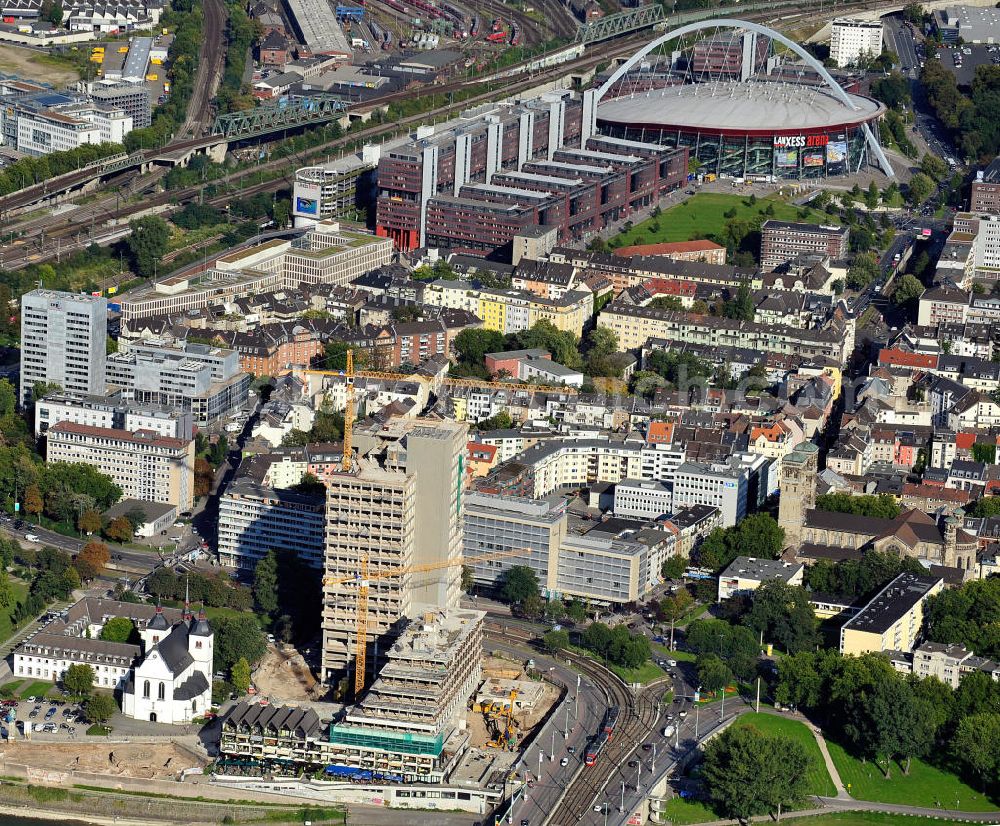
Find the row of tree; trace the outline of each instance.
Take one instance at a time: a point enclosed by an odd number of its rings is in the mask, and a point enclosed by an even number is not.
[[[995,743],[1000,741],[1000,686],[984,672],[967,673],[955,691],[935,677],[903,676],[880,654],[865,654],[858,657],[845,657],[830,649],[816,652],[803,652],[778,659],[773,695],[778,702],[796,706],[824,723],[824,728],[858,756],[876,761],[888,777],[896,760],[907,774],[912,757],[927,757],[974,778],[975,785],[996,784],[999,761]]]
[[[148,578],[146,588],[158,600],[182,601],[187,594],[193,603],[201,603],[210,607],[229,608],[248,612],[253,606],[253,597],[250,589],[234,582],[222,572],[207,574],[196,572],[178,574],[167,568],[161,567],[153,571]]]

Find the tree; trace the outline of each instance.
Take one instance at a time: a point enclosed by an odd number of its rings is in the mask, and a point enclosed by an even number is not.
[[[134,538],[134,530],[131,522],[126,516],[119,516],[111,520],[105,530],[105,534],[108,539],[121,543],[129,542]]]
[[[752,603],[749,613],[743,618],[746,624],[790,654],[813,650],[822,641],[816,626],[816,617],[805,588],[788,584],[783,580],[775,578],[760,585],[752,594]]]
[[[471,592],[475,585],[475,576],[474,567],[467,565],[463,565],[461,573],[461,587],[463,591],[467,593]]]
[[[765,735],[752,726],[735,725],[707,744],[701,775],[710,798],[719,810],[744,822],[756,815],[780,815],[782,807],[793,805],[804,797],[807,787],[807,774],[811,767],[812,759],[800,742],[789,737]]]
[[[872,180],[865,194],[865,204],[869,210],[873,210],[878,206],[880,197],[880,192],[874,180]]]
[[[502,587],[502,594],[504,599],[511,604],[521,604],[531,596],[537,596],[539,592],[539,580],[533,569],[525,565],[516,565],[507,570],[503,578]]]
[[[44,504],[40,490],[37,485],[31,485],[26,489],[25,494],[24,508],[30,514],[36,517],[40,516],[44,508]]]
[[[980,713],[963,718],[959,722],[951,743],[951,750],[953,758],[980,781],[981,788],[986,789],[1000,781],[1000,751],[996,748],[1000,740],[1000,714],[990,713]]]
[[[84,533],[91,535],[100,532],[102,525],[101,514],[95,510],[88,510],[81,513],[77,525],[79,530]]]
[[[823,679],[818,670],[816,655],[812,652],[802,652],[777,659],[777,677],[774,689],[775,702],[804,709],[814,709],[820,704],[822,696]]]
[[[113,617],[106,622],[102,628],[100,635],[100,639],[111,642],[124,643],[131,642],[133,638],[138,636],[134,624],[126,617]]]
[[[992,577],[982,580],[972,580],[959,587],[941,592],[928,600],[925,616],[927,635],[932,642],[953,643],[962,643],[981,656],[994,658],[1000,656],[1000,577]]]
[[[755,308],[753,302],[753,298],[749,289],[745,284],[741,284],[734,298],[724,303],[723,312],[724,317],[745,321],[753,321]]]
[[[923,284],[912,274],[904,274],[900,279],[893,292],[892,299],[894,304],[900,307],[914,304],[924,292],[925,288]]]
[[[680,554],[675,554],[665,560],[661,568],[661,575],[666,579],[680,579],[688,568],[689,564],[688,558]]]
[[[483,366],[485,354],[493,352],[502,352],[505,348],[506,342],[502,333],[492,330],[473,328],[468,328],[461,331],[453,341],[453,347],[461,362],[468,365]]]
[[[838,512],[871,517],[894,519],[901,513],[901,508],[893,497],[887,494],[875,495],[854,496],[846,493],[833,493],[817,495],[816,502],[817,510]]]
[[[544,319],[535,323],[530,329],[522,331],[516,334],[514,342],[518,348],[525,349],[541,348],[550,352],[553,360],[570,368],[577,369],[582,368],[582,358],[579,352],[577,339],[571,332],[559,330],[551,321]]]
[[[853,289],[862,289],[877,277],[880,272],[878,257],[874,252],[867,251],[857,254],[848,270],[847,281],[847,286]]]
[[[85,706],[85,712],[88,720],[96,724],[104,725],[114,714],[117,710],[117,706],[112,696],[105,694],[94,694],[87,702]]]
[[[942,181],[948,174],[949,170],[947,164],[939,157],[931,153],[926,153],[921,161],[920,168],[921,172],[934,181]]]
[[[916,172],[910,180],[909,184],[908,199],[912,205],[916,206],[924,202],[934,190],[934,183],[927,175],[921,172]]]
[[[215,632],[214,665],[216,671],[229,671],[239,658],[245,658],[248,663],[256,663],[261,659],[266,651],[266,644],[259,625],[255,617],[251,615],[229,617],[221,617],[214,621]]]
[[[779,526],[775,519],[768,514],[758,513],[744,519],[737,527],[737,543],[741,554],[760,558],[777,559],[784,546],[785,534],[784,529]]]
[[[973,505],[967,508],[966,512],[971,516],[979,518],[994,516],[1000,514],[1000,496],[984,496],[976,501]]]
[[[0,608],[8,612],[15,604],[15,598],[8,574],[4,568],[0,568]]]
[[[274,550],[270,550],[263,558],[259,560],[255,570],[253,586],[253,596],[259,610],[263,613],[271,617],[275,616],[279,607],[278,597],[277,556]]]
[[[568,647],[569,643],[569,635],[567,631],[563,630],[550,630],[543,637],[543,644],[549,653],[555,653]]]
[[[204,497],[210,494],[214,481],[214,472],[210,463],[204,458],[200,457],[195,460],[194,473],[194,493],[195,497]]]
[[[76,562],[79,571],[81,565],[86,565],[91,567],[96,573],[95,575],[99,574],[110,560],[110,551],[104,543],[91,539],[77,555]],[[81,578],[88,578],[83,576],[83,573],[81,570]]]
[[[686,589],[681,589],[676,592],[663,598],[657,606],[657,618],[661,621],[669,621],[671,627],[670,632],[669,649],[674,650],[674,637],[675,625],[692,606],[694,599]]]
[[[725,688],[731,682],[732,674],[728,666],[715,654],[703,654],[696,659],[696,667],[699,683],[705,692],[716,692]]]
[[[129,222],[131,232],[127,240],[127,245],[130,251],[135,272],[144,277],[148,277],[158,272],[157,267],[160,260],[166,252],[170,236],[169,227],[165,220],[157,216],[147,216]]]
[[[240,657],[233,665],[231,669],[231,682],[237,694],[242,695],[246,695],[249,690],[251,675],[251,668],[245,657]]]
[[[586,605],[580,600],[575,598],[565,605],[566,616],[573,622],[583,622],[586,618]]]
[[[62,680],[64,688],[73,696],[80,698],[87,696],[92,692],[95,679],[94,669],[90,665],[82,664],[72,664],[67,667]]]

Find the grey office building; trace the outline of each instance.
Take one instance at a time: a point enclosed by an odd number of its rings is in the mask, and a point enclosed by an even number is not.
[[[102,83],[93,84],[90,93],[91,98],[105,108],[120,108],[133,119],[133,129],[145,128],[151,124],[151,113],[152,109],[150,91],[147,83],[124,82],[109,84]]]
[[[142,404],[158,404],[192,412],[196,426],[204,426],[239,410],[247,401],[252,375],[241,371],[238,353],[234,350],[189,343],[182,349],[143,344],[130,345],[128,351],[116,353],[107,358],[106,384],[121,389],[123,398]]]
[[[63,390],[70,393],[102,395],[105,391],[107,324],[107,302],[104,297],[37,289],[22,296],[21,340],[22,344],[19,397],[23,406],[31,401],[33,386],[42,383],[57,384]]]
[[[524,554],[483,560],[473,564],[475,583],[491,587],[499,584],[507,570],[515,566],[527,565],[536,573],[545,596],[556,581],[559,550],[567,530],[567,517],[564,500],[554,504],[545,501],[480,493],[469,493],[465,495],[464,514],[464,556],[482,556],[523,549],[528,549]]]

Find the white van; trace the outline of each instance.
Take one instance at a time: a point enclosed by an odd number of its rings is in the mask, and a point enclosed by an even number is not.
[[[40,541],[40,537],[32,533],[27,533],[23,536],[27,541],[36,543]]]
[[[672,724],[668,724],[662,731],[662,736],[666,738],[674,735],[675,731],[675,726]]]

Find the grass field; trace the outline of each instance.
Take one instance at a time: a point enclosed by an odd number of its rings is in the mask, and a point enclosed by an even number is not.
[[[78,80],[79,74],[63,61],[47,59],[48,55],[37,51],[4,43],[0,48],[0,71],[11,74],[15,74],[25,80],[48,83],[57,86]]]
[[[26,684],[19,692],[19,697],[24,698],[30,696],[44,696],[48,692],[55,688],[54,684],[49,681],[34,681]]]
[[[812,759],[812,764],[807,776],[807,795],[836,796],[836,789],[825,766],[819,747],[811,731],[802,723],[796,720],[765,713],[751,713],[742,716],[734,726],[752,726],[767,735],[780,735],[800,742]]]
[[[688,800],[676,797],[669,801],[664,808],[664,812],[669,821],[677,826],[710,822],[720,818],[707,803],[700,801]]]
[[[13,577],[9,579],[12,594],[11,611],[18,603],[23,601],[28,591],[28,584]],[[9,610],[0,610],[0,640],[7,640],[15,631]]]
[[[782,819],[782,823],[797,826],[905,826],[921,826],[933,824],[962,822],[936,818],[929,818],[874,812],[843,812],[788,819]]]
[[[966,784],[955,775],[941,770],[916,759],[911,762],[909,775],[903,775],[901,767],[893,762],[891,777],[886,779],[882,769],[870,762],[864,763],[850,755],[836,743],[828,741],[828,748],[843,782],[853,797],[864,800],[935,808],[939,803],[942,807],[967,811],[997,811],[1000,806]]]
[[[727,219],[723,214],[732,209],[736,211],[736,219],[748,221],[758,217],[790,221],[803,220],[817,222],[829,220],[826,213],[808,209],[803,210],[778,198],[772,197],[758,199],[754,205],[749,204],[749,196],[720,193],[698,193],[682,203],[665,211],[657,218],[650,218],[614,238],[616,246],[692,240],[724,235]],[[774,216],[765,215],[769,206],[773,206]]]
[[[639,669],[631,669],[625,668],[615,665],[610,665],[610,669],[620,677],[625,682],[629,684],[637,683],[646,684],[664,676],[665,672],[661,668],[651,661],[647,661]]]

